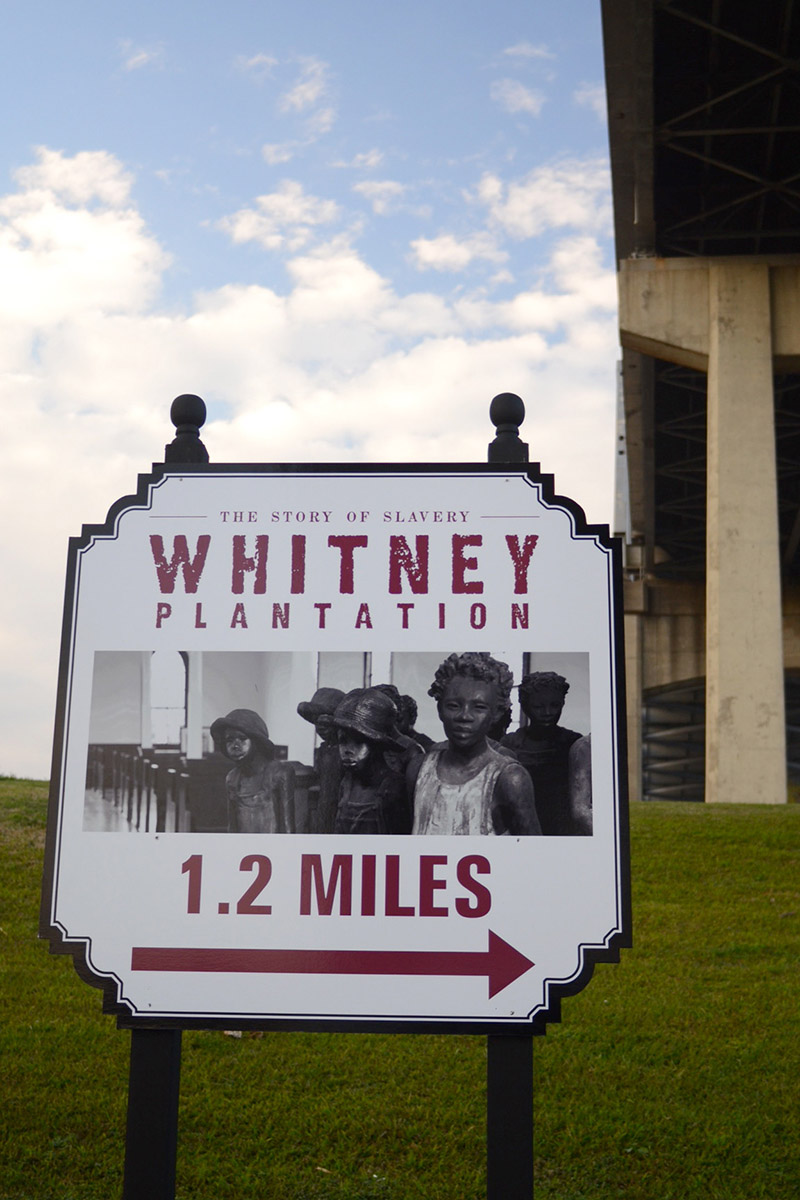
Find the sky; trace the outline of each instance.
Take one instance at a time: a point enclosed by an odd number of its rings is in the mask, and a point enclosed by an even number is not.
[[[355,0],[229,1],[6,0],[0,54],[0,93],[7,118],[0,132],[0,553],[0,773],[43,778],[49,775],[67,545],[83,524],[102,522],[115,499],[130,493],[173,436],[168,407],[178,393],[199,393],[209,408],[203,438],[213,462],[485,462],[491,397],[506,390],[523,396],[530,453],[593,521],[612,521],[617,336],[615,283],[599,0],[408,0],[401,6]]]

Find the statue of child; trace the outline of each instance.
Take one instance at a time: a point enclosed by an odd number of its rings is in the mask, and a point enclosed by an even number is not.
[[[572,817],[569,790],[569,749],[582,735],[559,724],[570,685],[564,677],[554,672],[537,671],[526,675],[519,686],[520,703],[529,722],[515,732],[504,737],[502,744],[514,752],[531,777],[543,833],[547,835],[569,835],[584,832]]]
[[[228,831],[240,833],[294,833],[293,801],[289,774],[276,758],[275,746],[270,739],[266,724],[258,714],[248,709],[237,709],[213,722],[210,732],[217,749],[235,764],[226,776],[228,808]]]
[[[308,832],[329,834],[333,832],[336,811],[338,804],[342,769],[338,746],[337,730],[333,723],[333,713],[344,698],[345,693],[338,688],[325,687],[317,689],[310,701],[302,701],[297,706],[297,712],[305,720],[314,724],[320,743],[314,751],[314,767],[317,773],[319,793],[316,808],[311,810],[312,827]]]
[[[338,732],[339,751],[343,772],[339,801],[334,828],[334,833],[379,834],[404,834],[411,832],[411,818],[404,776],[392,768],[386,754],[396,753],[403,748],[395,727],[397,711],[391,699],[377,688],[351,690],[336,709],[333,720]]]
[[[439,667],[428,693],[435,698],[447,740],[432,747],[422,760],[409,764],[408,778],[414,785],[413,834],[504,835],[531,835],[541,833],[530,778],[514,757],[500,751],[489,739],[489,732],[507,710],[513,679],[509,668],[486,653],[451,654]]]

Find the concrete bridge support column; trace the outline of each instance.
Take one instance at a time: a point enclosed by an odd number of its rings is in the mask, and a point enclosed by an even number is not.
[[[729,261],[709,266],[709,319],[707,468],[706,699],[706,802],[731,801],[754,803],[787,802],[780,565],[779,554],[769,267],[765,264]]]
[[[773,369],[797,369],[800,361],[800,261],[795,257],[744,257],[625,260],[619,274],[622,347],[708,373],[706,648],[706,749],[705,798],[707,802],[785,803],[787,799],[781,596],[773,386]]]

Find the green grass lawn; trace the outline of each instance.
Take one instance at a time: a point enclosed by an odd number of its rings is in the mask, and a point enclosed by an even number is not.
[[[585,991],[563,1002],[562,1019],[535,1047],[536,1200],[795,1200],[800,1194],[800,1036],[800,805],[777,809],[652,804],[635,806],[632,815],[634,945],[616,966],[602,965]],[[303,1034],[274,1033],[235,1039],[213,1032],[184,1032],[177,1196],[182,1200],[476,1200],[484,1198],[485,1040],[478,1037]],[[100,993],[80,982],[69,960],[50,956],[36,937],[47,785],[26,781],[0,780],[2,1007],[0,1034],[0,1197],[4,1200],[113,1200],[121,1194],[129,1037],[101,1012]]]

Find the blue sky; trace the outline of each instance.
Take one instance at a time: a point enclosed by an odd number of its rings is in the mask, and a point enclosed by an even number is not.
[[[0,726],[0,772],[47,775],[66,543],[84,522],[97,521],[163,451],[172,396],[195,390],[210,404],[205,440],[214,461],[468,461],[485,457],[488,402],[497,391],[518,391],[527,402],[530,451],[594,520],[611,520],[616,320],[599,5],[597,0],[379,5],[358,2],[273,4],[37,2],[5,4],[0,79],[7,120],[0,135],[0,398],[4,415],[2,465],[4,562],[18,585],[0,596],[0,691],[8,710]]]
[[[431,236],[440,228],[469,234],[479,215],[465,206],[464,195],[484,173],[522,172],[541,161],[606,154],[605,124],[591,109],[602,75],[598,4],[593,0],[531,3],[446,3],[393,6],[363,3],[217,4],[41,4],[11,4],[14,32],[0,48],[5,111],[16,115],[3,132],[6,170],[29,163],[33,146],[45,145],[71,156],[88,149],[111,150],[135,177],[132,195],[152,230],[176,258],[164,281],[165,299],[180,303],[194,288],[279,278],[278,265],[249,246],[235,247],[215,224],[289,178],[301,177],[306,191],[335,198],[343,207],[342,220],[363,221],[358,243],[373,265],[409,288],[415,282],[405,254],[414,234]],[[352,188],[389,180],[406,190],[385,199],[392,221],[374,219],[374,190]]]

